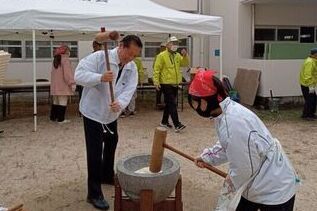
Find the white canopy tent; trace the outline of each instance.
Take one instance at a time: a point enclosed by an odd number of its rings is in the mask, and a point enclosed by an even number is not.
[[[37,112],[36,93],[36,55],[35,48],[36,32],[47,30],[54,30],[55,36],[59,32],[76,35],[81,40],[91,40],[91,34],[100,30],[100,27],[105,26],[107,30],[114,30],[133,33],[162,33],[192,35],[220,36],[220,51],[222,55],[222,25],[223,21],[221,17],[210,16],[186,13],[164,7],[149,0],[111,0],[99,2],[92,1],[72,0],[0,0],[0,32],[7,32],[32,33],[33,45],[33,67],[34,99],[34,131],[37,131],[37,120],[36,116]],[[222,57],[220,54],[220,76],[222,76]]]

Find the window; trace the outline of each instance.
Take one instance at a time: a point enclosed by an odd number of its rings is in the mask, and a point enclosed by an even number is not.
[[[256,28],[255,31],[255,41],[275,41],[275,36],[276,30],[272,28]]]
[[[263,43],[255,43],[254,45],[253,58],[259,59],[263,59],[264,58],[265,48],[265,44]]]
[[[299,29],[278,29],[278,33],[277,31],[278,37],[278,41],[298,41],[299,39]]]
[[[53,41],[53,50],[54,50],[62,44],[63,44],[67,45],[70,49],[70,58],[78,58],[78,42],[76,41]]]
[[[36,58],[50,58],[52,57],[51,50],[51,42],[49,41],[36,41]],[[33,42],[31,41],[27,41],[25,42],[26,58],[33,58]]]
[[[0,50],[3,50],[8,52],[11,53],[11,58],[29,59],[33,58],[33,41],[27,40],[28,41],[21,40],[0,40]],[[76,41],[36,41],[36,57],[40,59],[51,59],[53,55],[53,50],[61,44],[63,43],[69,46],[70,48],[70,57],[73,58],[78,58],[78,42]]]
[[[145,46],[144,51],[145,52],[144,57],[146,58],[155,57],[160,51],[160,46],[161,42],[145,42]]]
[[[22,58],[22,43],[21,41],[17,41],[11,40],[10,41],[6,40],[0,40],[0,50],[3,50],[9,52],[11,54],[11,58]]]
[[[315,28],[313,27],[301,27],[300,30],[300,42],[303,43],[314,43],[315,39],[315,34],[314,36],[315,30]]]

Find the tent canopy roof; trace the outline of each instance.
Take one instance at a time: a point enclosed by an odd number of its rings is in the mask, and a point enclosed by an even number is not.
[[[109,0],[106,2],[97,2],[76,0],[0,0],[0,30],[10,31],[39,30],[52,30],[80,32],[94,32],[99,31],[101,26],[105,26],[107,30],[114,30],[126,32],[159,33],[188,34],[195,35],[220,35],[222,31],[222,18],[211,16],[186,13],[164,7],[149,0]]]

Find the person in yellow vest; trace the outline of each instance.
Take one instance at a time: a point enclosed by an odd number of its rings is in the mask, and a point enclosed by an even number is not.
[[[309,57],[305,59],[304,63],[300,72],[300,83],[305,102],[303,111],[302,118],[308,120],[315,120],[316,118],[316,106],[317,98],[316,94],[317,78],[317,48],[313,48],[315,49],[311,49],[310,55]]]
[[[164,105],[165,107],[164,103],[163,105],[161,100],[162,92],[161,90],[156,90],[156,108],[159,109],[164,109]],[[160,44],[160,48],[158,54],[154,57],[153,64],[153,71],[154,69],[154,68],[157,56],[162,52],[166,50],[166,44],[167,43],[163,42]]]
[[[135,110],[135,103],[137,96],[137,89],[131,99],[130,103],[129,104],[126,108],[124,112],[119,116],[123,118],[131,115],[135,115],[136,111]],[[133,60],[136,65],[138,74],[138,84],[142,85],[144,80],[144,70],[142,62],[141,57],[137,57]]]
[[[163,116],[160,125],[167,128],[172,128],[168,121],[170,115],[174,125],[175,132],[179,132],[185,128],[186,126],[182,124],[179,120],[177,109],[177,99],[178,85],[182,80],[182,73],[180,67],[188,66],[189,62],[189,57],[186,50],[184,49],[181,50],[181,54],[177,52],[179,41],[174,35],[168,39],[166,46],[166,50],[162,52],[157,56],[156,61],[154,66],[153,81],[155,86],[157,90],[162,90],[164,96],[165,106]]]
[[[138,75],[138,82],[140,85],[143,84],[144,78],[144,69],[142,61],[142,58],[141,57],[137,57],[132,61],[134,61],[137,67]]]

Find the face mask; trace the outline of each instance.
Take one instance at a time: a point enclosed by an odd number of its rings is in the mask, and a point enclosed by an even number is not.
[[[201,116],[205,118],[213,119],[215,117],[211,115],[211,111],[212,111],[220,107],[219,104],[217,97],[217,95],[215,95],[207,97],[199,97],[188,95],[188,101],[191,107]],[[202,107],[202,100],[204,100],[208,103],[207,104],[205,109],[200,108]],[[195,102],[197,106],[194,106],[194,102]]]
[[[176,45],[172,45],[171,47],[171,51],[176,52],[178,48],[178,46]]]

